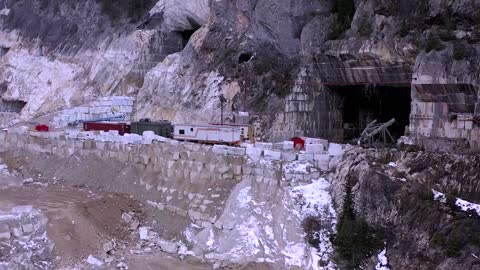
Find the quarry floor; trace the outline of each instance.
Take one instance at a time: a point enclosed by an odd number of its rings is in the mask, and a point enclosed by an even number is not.
[[[95,193],[86,189],[74,188],[51,185],[47,187],[29,186],[16,186],[12,182],[9,186],[3,185],[0,189],[0,209],[5,211],[19,205],[31,205],[35,208],[39,209],[48,217],[49,221],[47,233],[49,238],[55,243],[54,254],[54,262],[57,269],[89,269],[88,265],[84,265],[85,259],[92,254],[97,257],[97,253],[102,252],[102,245],[110,239],[116,239],[126,244],[125,250],[135,246],[134,243],[138,242],[138,236],[130,232],[126,226],[122,226],[122,221],[121,217],[123,212],[135,212],[142,222],[148,219],[145,215],[142,204],[126,195],[110,193]],[[196,270],[213,269],[209,265],[193,261],[184,261],[161,252],[146,254],[125,254],[129,269],[171,269],[185,270],[189,269]],[[2,183],[10,182],[2,176]],[[109,266],[104,269],[111,269]]]

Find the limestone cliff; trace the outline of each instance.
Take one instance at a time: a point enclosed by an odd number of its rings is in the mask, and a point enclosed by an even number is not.
[[[237,111],[250,111],[251,121],[259,124],[265,138],[279,140],[296,135],[320,136],[338,140],[347,140],[374,118],[398,118],[398,134],[404,133],[405,125],[421,142],[423,138],[463,139],[476,148],[478,140],[478,33],[478,2],[469,0],[455,1],[421,0],[413,7],[410,1],[373,0],[355,1],[335,1],[319,0],[179,1],[173,0],[151,1],[121,1],[116,6],[107,0],[90,0],[80,3],[56,0],[38,0],[18,1],[2,0],[0,13],[1,59],[0,72],[3,107],[13,107],[25,120],[92,100],[99,96],[123,94],[137,97],[137,117],[163,118],[181,122],[206,122],[219,120],[219,94],[226,95],[230,122]],[[388,113],[378,116],[378,111],[360,108],[359,118],[349,119],[349,98],[341,90],[347,88],[359,93],[374,87],[373,94],[380,96],[389,90],[403,89],[402,114]]]

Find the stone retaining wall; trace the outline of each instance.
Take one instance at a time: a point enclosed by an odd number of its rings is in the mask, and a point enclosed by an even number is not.
[[[182,216],[188,217],[198,225],[203,227],[216,223],[232,190],[242,180],[252,180],[273,187],[292,185],[297,181],[308,181],[315,177],[319,177],[321,173],[309,174],[295,171],[287,172],[283,169],[293,162],[305,163],[319,172],[334,168],[342,153],[342,146],[334,144],[314,144],[304,152],[297,152],[293,150],[274,150],[280,145],[259,144],[262,148],[251,145],[244,147],[232,147],[221,145],[205,145],[180,142],[163,138],[136,135],[137,140],[125,140],[124,136],[109,134],[119,140],[113,141],[102,141],[106,136],[101,132],[76,132],[75,134],[63,131],[53,132],[39,132],[30,131],[21,133],[0,133],[1,150],[23,151],[26,156],[29,152],[53,155],[60,159],[67,159],[74,154],[87,158],[94,156],[103,161],[117,161],[136,168],[139,173],[138,179],[131,179],[132,183],[138,180],[148,192],[154,191],[154,198],[149,200],[149,204],[163,211],[170,211]],[[101,179],[107,182],[113,179]]]

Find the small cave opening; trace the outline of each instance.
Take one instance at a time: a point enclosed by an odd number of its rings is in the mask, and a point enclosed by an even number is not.
[[[6,47],[0,47],[0,57],[2,57],[9,52],[10,48]]]
[[[195,32],[198,29],[193,29],[191,30],[187,30],[181,31],[179,32],[182,38],[182,47],[185,48],[189,41],[191,37]]]
[[[395,140],[406,134],[405,133],[406,128],[409,124],[409,120],[411,107],[411,89],[409,85],[381,86],[375,86],[371,85],[365,86],[360,86],[352,85],[350,86],[337,86],[332,88],[341,98],[341,107],[342,120],[341,118],[343,133],[343,141],[347,142],[358,139],[361,133],[369,123],[375,120],[379,123],[383,123],[387,122],[393,118],[395,119],[395,123],[387,129]]]
[[[238,61],[239,64],[245,63],[251,60],[252,56],[250,53],[243,53],[239,56]]]
[[[20,113],[26,105],[27,103],[23,101],[19,100],[12,100],[14,101],[6,100],[1,100],[0,103],[0,112],[9,112]]]

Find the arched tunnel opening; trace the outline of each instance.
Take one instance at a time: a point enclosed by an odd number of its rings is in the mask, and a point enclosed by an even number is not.
[[[19,100],[15,100],[11,101],[7,100],[0,100],[0,112],[9,112],[20,113],[26,105],[27,103],[23,101]]]
[[[182,41],[182,47],[185,48],[189,41],[191,37],[195,32],[199,28],[195,29],[181,31],[177,32],[181,35]]]
[[[348,142],[358,139],[368,124],[375,120],[382,124],[394,118],[396,122],[391,126],[388,129],[392,136],[395,140],[404,135],[409,122],[411,106],[411,89],[410,85],[368,85],[364,86],[350,85],[348,86],[336,86],[331,88],[340,98],[339,110],[342,116],[341,119],[335,119],[342,124],[336,126],[341,128],[341,138],[336,138],[343,141]]]

